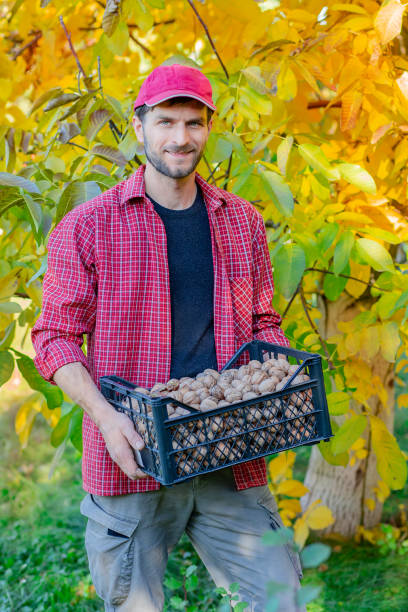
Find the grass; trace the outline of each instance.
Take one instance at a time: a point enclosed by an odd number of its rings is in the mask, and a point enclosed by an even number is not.
[[[3,442],[0,452],[0,523],[3,535],[0,542],[0,612],[62,612],[74,610],[81,612],[102,611],[104,606],[96,595],[89,576],[83,541],[85,520],[79,512],[79,505],[84,493],[81,486],[80,457],[73,447],[68,447],[58,464],[51,479],[48,475],[55,451],[49,443],[49,429],[40,415],[35,422],[28,447],[21,450],[13,428],[16,409],[16,404],[0,415],[0,432]],[[404,612],[408,610],[408,554],[401,556],[395,553],[382,554],[376,546],[332,543],[333,551],[329,560],[318,569],[305,571],[304,584],[320,583],[323,587],[318,599],[308,605],[308,612],[335,612],[342,610],[349,612]],[[183,537],[170,559],[165,581],[166,611],[191,610],[214,612],[219,609],[219,598],[209,577],[187,538]],[[408,496],[408,485],[403,491],[395,492],[385,503],[384,518],[392,521],[398,511],[398,504],[406,503]],[[408,412],[398,411],[396,415],[396,431],[403,449],[408,452]],[[303,475],[310,448],[298,449],[295,478]],[[198,566],[191,577],[186,577],[186,569],[192,565]],[[186,607],[184,587],[187,587],[188,603]]]

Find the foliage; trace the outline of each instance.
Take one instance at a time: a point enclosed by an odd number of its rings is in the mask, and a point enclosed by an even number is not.
[[[294,534],[294,542],[299,548],[303,548],[308,537],[310,529],[315,530],[321,530],[333,523],[334,519],[330,509],[326,506],[321,504],[319,500],[315,500],[302,514],[302,509],[299,498],[303,496],[308,492],[308,488],[303,485],[300,481],[293,478],[293,468],[296,456],[296,453],[292,451],[287,451],[281,453],[269,462],[268,467],[270,482],[269,486],[277,501],[280,515],[284,524],[288,526],[293,524]]]
[[[123,0],[100,2],[44,0],[40,3],[2,2],[1,9],[0,129],[2,135],[0,185],[0,383],[10,379],[14,359],[22,361],[13,343],[17,324],[28,333],[41,309],[41,279],[46,267],[46,244],[51,228],[72,208],[128,176],[144,160],[130,123],[132,102],[147,71],[164,61],[185,62],[202,67],[212,82],[218,113],[199,172],[208,180],[253,202],[262,212],[267,227],[276,282],[275,308],[284,315],[283,326],[294,347],[321,353],[325,360],[325,377],[330,411],[339,422],[333,441],[319,445],[324,458],[335,466],[362,459],[364,472],[369,454],[375,452],[380,480],[366,501],[368,507],[406,482],[406,459],[381,417],[394,401],[374,367],[381,359],[391,365],[399,358],[399,376],[407,370],[408,314],[407,236],[408,82],[406,7],[398,0],[379,3],[372,0],[343,3],[315,0],[274,2],[207,0],[196,5],[192,0]],[[42,411],[51,409],[48,388],[33,386],[38,394],[32,400]],[[27,439],[36,408],[17,424],[23,441]],[[327,333],[327,322],[336,308],[336,330]],[[27,304],[22,310],[14,296],[27,297]],[[401,395],[401,405],[408,406],[408,394]]]

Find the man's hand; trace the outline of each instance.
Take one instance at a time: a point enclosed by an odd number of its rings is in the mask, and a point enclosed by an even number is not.
[[[146,477],[146,475],[138,466],[135,460],[132,448],[140,451],[144,446],[144,441],[138,434],[135,429],[131,420],[124,414],[115,411],[104,419],[99,424],[99,428],[103,436],[109,453],[112,459],[128,477],[134,480]]]
[[[108,402],[97,388],[88,371],[80,362],[72,362],[64,365],[55,372],[53,378],[57,385],[76,403],[82,407],[102,433],[106,443],[109,454],[113,460],[129,478],[134,479],[145,478],[146,474],[137,466],[132,449],[141,450],[144,446],[143,440],[136,431],[131,420],[125,414],[117,412]]]

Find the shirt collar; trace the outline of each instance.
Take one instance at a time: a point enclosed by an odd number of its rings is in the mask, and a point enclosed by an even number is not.
[[[130,200],[134,198],[141,198],[143,202],[145,195],[145,184],[144,177],[145,165],[141,165],[128,179],[124,181],[119,197],[119,202],[122,207],[124,205]],[[197,183],[202,190],[205,201],[208,203],[212,210],[215,210],[224,203],[227,203],[225,198],[223,198],[218,188],[209,184],[196,172],[195,178]]]

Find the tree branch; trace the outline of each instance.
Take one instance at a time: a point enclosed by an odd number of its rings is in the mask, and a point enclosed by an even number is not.
[[[151,51],[134,36],[133,32],[130,33],[130,38],[144,51],[151,57],[153,57],[153,55]]]
[[[301,286],[301,282],[300,282],[297,287],[295,291],[289,301],[282,315],[281,316],[282,320],[284,319],[288,312],[296,296],[299,292],[300,286]]]
[[[227,188],[231,170],[232,160],[232,152],[230,155],[227,169],[223,186],[223,189],[226,190]]]
[[[59,20],[64,30],[67,39],[71,50],[73,54],[77,64],[78,70],[83,73],[84,78],[88,78],[80,62],[77,54],[74,48],[71,40],[71,36],[66,27],[62,16],[59,16]]]
[[[319,338],[320,341],[327,358],[329,371],[335,369],[331,360],[327,345],[324,339],[323,339],[316,326],[312,320],[309,313],[308,308],[307,302],[304,294],[303,287],[300,282],[299,290],[299,294],[301,299],[302,306],[309,323],[313,330]]]
[[[27,49],[35,45],[42,36],[42,32],[40,31],[35,34],[34,38],[22,47],[16,51],[13,52],[13,61]]]
[[[331,107],[340,107],[343,105],[342,104],[341,100],[334,102],[333,101],[332,105],[330,100],[315,100],[317,101],[312,101],[308,103],[307,108],[310,109],[320,108],[327,107],[330,103]]]
[[[187,0],[187,1],[193,10],[204,30],[212,48],[217,58],[220,63],[227,78],[229,81],[229,74],[222,60],[217,51],[213,41],[210,35],[207,27],[205,23],[202,19],[194,5],[193,0]]]

